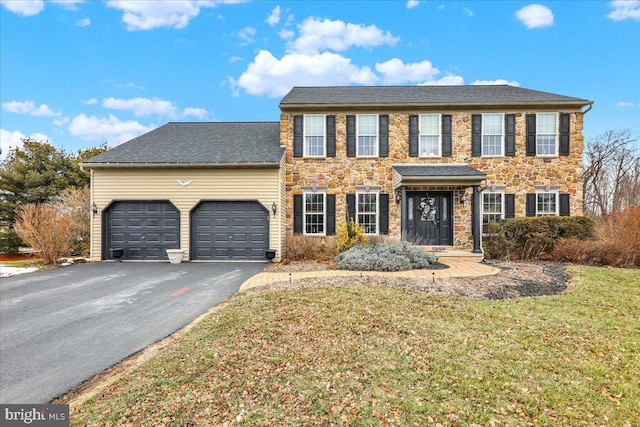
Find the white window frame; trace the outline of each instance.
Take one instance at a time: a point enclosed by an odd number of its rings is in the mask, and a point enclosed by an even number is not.
[[[543,157],[559,157],[559,113],[549,112],[537,112],[536,115],[536,156]],[[539,130],[540,121],[539,118],[542,115],[555,115],[555,134],[541,133]],[[554,136],[555,143],[554,146],[554,153],[550,154],[540,154],[538,139],[541,136]]]
[[[481,155],[484,157],[503,157],[504,155],[505,126],[504,113],[482,113],[481,145]],[[485,116],[500,116],[501,132],[500,134],[485,134],[485,127],[486,123]],[[484,136],[500,136],[499,150],[499,154],[485,154],[484,141]]]
[[[419,117],[419,125],[418,123],[419,134],[418,149],[419,157],[441,157],[442,137],[442,118],[441,114],[420,114]],[[437,138],[438,136],[437,151],[435,154],[422,154],[422,136],[431,136],[429,137],[437,136],[434,134],[422,134],[421,130],[422,126],[423,117],[425,118],[428,116],[433,116],[437,117],[438,131]]]
[[[379,118],[378,114],[358,114],[356,117],[356,157],[369,158],[375,158],[379,157]],[[375,124],[376,130],[375,135],[371,134],[361,135],[360,132],[360,117],[364,116],[370,116],[375,117]],[[359,140],[360,136],[375,136],[374,150],[374,154],[370,155],[364,155],[360,154],[360,147]]]
[[[559,216],[559,191],[536,191],[535,210],[536,208],[536,217],[543,216]],[[555,213],[542,212],[538,210],[538,199],[539,195],[555,195]]]
[[[482,195],[481,202],[481,226],[483,227],[485,226],[484,217],[485,214],[484,209],[484,195],[493,195],[497,194],[501,195],[501,209],[500,218],[503,219],[505,218],[505,200],[506,196],[504,191],[484,191],[480,194]]]
[[[360,214],[367,215],[371,215],[375,214],[375,233],[364,233],[367,235],[379,235],[379,218],[380,214],[379,209],[379,192],[375,191],[356,191],[356,198],[355,202],[356,206],[356,222],[360,224],[359,217]],[[375,195],[375,206],[376,210],[375,213],[369,212],[360,212],[359,207],[360,203],[359,202],[359,197],[362,195]]]
[[[327,208],[327,196],[325,191],[317,190],[319,191],[303,191],[303,235],[314,236],[326,236]],[[308,195],[323,195],[323,207],[322,211],[323,221],[322,223],[323,229],[322,233],[317,233],[307,232],[307,205],[306,201]],[[310,213],[310,215],[315,214],[319,214],[317,213]]]
[[[304,114],[303,133],[303,156],[310,158],[322,158],[326,157],[326,147],[327,143],[326,126],[326,115],[320,114]],[[307,123],[307,117],[322,117],[322,131],[323,135],[322,154],[320,155],[310,155],[308,151],[307,136],[320,136],[318,135],[308,135],[307,132],[308,128]]]

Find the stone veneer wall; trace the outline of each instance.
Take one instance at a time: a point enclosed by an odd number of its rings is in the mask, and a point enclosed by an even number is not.
[[[400,205],[395,203],[392,182],[392,164],[466,164],[488,174],[487,185],[505,186],[505,193],[515,193],[516,216],[525,216],[526,194],[535,192],[535,186],[548,185],[558,188],[559,193],[570,193],[570,215],[583,215],[582,155],[584,142],[582,134],[583,126],[583,113],[574,111],[570,114],[570,155],[551,157],[526,156],[526,135],[525,114],[540,112],[570,112],[555,110],[539,110],[532,111],[490,111],[516,114],[516,157],[471,157],[471,115],[482,111],[459,112],[449,111],[438,111],[437,113],[452,115],[452,156],[434,158],[410,157],[408,151],[408,130],[409,114],[419,114],[419,112],[379,112],[389,115],[389,157],[379,158],[346,157],[346,114],[369,114],[373,112],[331,112],[336,118],[336,157],[316,158],[293,157],[293,115],[304,113],[285,112],[281,114],[281,144],[285,146],[286,176],[286,229],[288,234],[293,232],[293,194],[303,194],[303,188],[313,186],[326,187],[328,194],[336,194],[336,216],[338,223],[346,214],[346,194],[356,192],[356,186],[370,185],[380,187],[380,192],[390,193],[389,220],[389,235],[398,238],[401,234],[401,218]],[[407,187],[411,191],[432,190],[454,191],[454,245],[470,249],[474,246],[471,231],[471,187]],[[467,202],[463,205],[457,202],[461,191],[466,191]],[[307,114],[324,114],[318,111]]]

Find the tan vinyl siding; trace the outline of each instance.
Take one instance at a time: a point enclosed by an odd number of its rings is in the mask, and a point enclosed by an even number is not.
[[[101,220],[103,210],[114,200],[169,200],[180,210],[180,234],[181,248],[186,251],[185,259],[189,259],[190,238],[189,227],[190,212],[201,200],[255,200],[261,203],[269,212],[270,247],[277,250],[277,257],[281,252],[284,223],[284,206],[282,202],[282,177],[278,167],[271,168],[160,168],[115,168],[111,169],[97,168],[92,170],[92,202],[98,207],[98,214],[93,215],[91,241],[91,260],[102,260],[102,225]],[[278,215],[273,216],[271,209],[274,202],[278,205]],[[193,181],[187,187],[182,187],[176,180]]]

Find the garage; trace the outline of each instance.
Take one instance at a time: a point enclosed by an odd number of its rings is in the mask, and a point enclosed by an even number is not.
[[[265,252],[269,245],[269,213],[258,201],[202,201],[191,211],[191,259],[196,260],[265,260]]]
[[[180,247],[180,211],[169,201],[163,200],[155,201],[116,201],[109,205],[105,211],[103,220],[104,228],[104,238],[103,259],[113,259],[111,249],[122,248],[123,252],[122,260],[167,260],[166,249],[175,249]]]

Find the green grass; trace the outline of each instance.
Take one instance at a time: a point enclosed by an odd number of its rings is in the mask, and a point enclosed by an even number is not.
[[[21,268],[35,267],[42,268],[42,259],[35,258],[33,259],[24,260],[16,261],[1,261],[0,264],[4,265],[8,267]]]
[[[397,288],[377,286],[332,287],[240,296],[233,299],[227,307],[205,319],[173,346],[86,403],[72,408],[71,425],[127,424],[132,425],[347,425],[352,426],[421,425],[574,425],[638,426],[640,422],[640,271],[576,267],[574,280],[564,295],[500,301],[480,301],[448,298]]]

